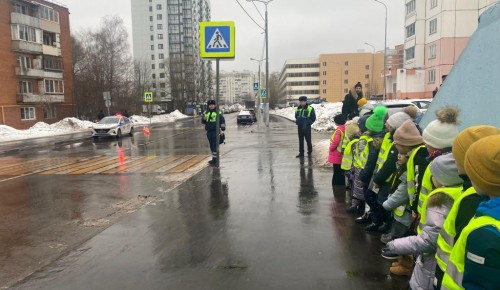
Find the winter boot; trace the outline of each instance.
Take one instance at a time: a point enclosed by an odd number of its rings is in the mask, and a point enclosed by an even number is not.
[[[217,163],[217,159],[216,158],[212,158],[212,160],[208,161],[209,164],[213,166],[215,166]]]
[[[414,265],[414,260],[412,255],[401,255],[398,259],[398,263],[401,265],[406,268],[412,269]]]
[[[358,199],[353,197],[351,201],[351,206],[348,208],[346,210],[347,213],[351,213],[353,214],[357,212],[361,202],[362,201]]]
[[[345,186],[341,185],[333,185],[332,187],[334,198],[336,201],[341,202],[345,202],[346,194]]]
[[[413,271],[413,268],[407,268],[399,264],[399,265],[392,267],[390,267],[390,272],[395,275],[402,276],[411,276]]]
[[[397,267],[399,264],[398,260],[397,262],[392,262],[391,267]]]
[[[362,216],[355,219],[355,223],[360,224],[366,224],[371,222],[371,213],[370,211],[366,211]]]
[[[365,213],[365,209],[366,205],[365,201],[361,200],[360,201],[357,212],[359,214],[363,214]]]

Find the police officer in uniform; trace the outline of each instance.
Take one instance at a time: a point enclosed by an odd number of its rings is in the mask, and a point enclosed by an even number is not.
[[[220,118],[220,135],[223,136],[225,128],[225,121],[224,117],[221,112],[216,110],[216,104],[215,100],[208,100],[207,103],[208,109],[203,113],[202,118],[202,124],[205,124],[205,129],[207,133],[207,138],[210,145],[210,149],[212,153],[212,160],[208,162],[211,165],[217,165],[217,149],[216,145],[217,139],[216,133],[217,134],[216,126],[217,118],[218,114]]]
[[[295,157],[299,158],[304,156],[304,138],[307,144],[308,155],[310,156],[312,152],[311,131],[311,125],[315,122],[316,118],[315,112],[313,107],[307,104],[307,97],[302,95],[299,99],[300,105],[296,110],[295,115],[296,123],[298,128],[299,146],[299,154]]]

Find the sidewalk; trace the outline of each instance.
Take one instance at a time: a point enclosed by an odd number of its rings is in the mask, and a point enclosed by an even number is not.
[[[365,233],[361,227],[354,224],[354,217],[345,213],[345,203],[334,201],[331,189],[331,170],[315,167],[309,159],[301,160],[294,157],[297,153],[296,126],[271,115],[270,131],[266,132],[253,132],[251,128],[228,128],[228,137],[236,141],[223,145],[220,169],[208,167],[179,187],[167,192],[163,196],[102,232],[64,258],[34,274],[14,289],[255,289],[406,289],[407,279],[389,276],[389,262],[380,257],[379,235]],[[313,133],[313,140],[320,137]]]

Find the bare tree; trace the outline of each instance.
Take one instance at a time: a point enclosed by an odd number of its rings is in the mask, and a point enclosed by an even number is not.
[[[100,27],[96,31],[86,30],[80,32],[73,40],[74,75],[75,81],[75,86],[74,91],[77,115],[86,116],[90,118],[94,118],[98,111],[104,107],[103,92],[109,91],[112,99],[111,111],[117,111],[125,109],[132,104],[134,104],[133,75],[132,71],[133,67],[131,60],[129,46],[127,40],[128,36],[122,19],[116,16],[112,17],[108,16],[102,19]]]

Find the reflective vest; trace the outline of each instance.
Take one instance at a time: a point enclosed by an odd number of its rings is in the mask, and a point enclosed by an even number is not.
[[[438,237],[437,244],[437,248],[436,257],[438,265],[444,273],[445,272],[449,260],[449,256],[455,243],[456,231],[456,227],[455,229],[457,215],[461,205],[462,200],[467,197],[477,192],[473,187],[471,187],[457,197],[455,201],[446,218],[441,231]]]
[[[217,118],[217,113],[214,111],[208,111],[204,112],[204,118],[206,122],[216,122]],[[218,113],[221,114],[221,112]]]
[[[352,149],[354,145],[357,145],[357,143],[359,140],[359,138],[355,138],[348,143],[344,150],[342,158],[341,169],[345,170],[349,170],[352,168],[353,162],[353,151]]]
[[[478,217],[474,217],[464,229],[452,250],[442,283],[442,289],[464,289],[462,286],[463,276],[464,272],[465,256],[470,257],[471,260],[479,258],[472,253],[465,251],[468,235],[473,231],[479,228],[487,226],[492,226],[500,230],[500,221],[488,216],[482,216]]]
[[[387,132],[385,135],[383,140],[381,146],[378,156],[377,163],[375,169],[375,173],[379,171],[380,170],[387,159],[391,149],[393,145],[393,142],[390,137],[391,137],[391,133]],[[387,182],[390,180],[390,176],[389,176],[386,181]]]
[[[425,210],[421,207],[425,204],[429,194],[434,188],[434,186],[432,182],[432,175],[430,169],[430,164],[428,165],[426,169],[423,176],[421,189],[420,190],[418,203],[418,207],[417,212],[421,215],[425,214]]]
[[[305,118],[305,117],[309,118],[313,109],[312,106],[307,106],[307,111],[303,109],[302,107],[298,107],[296,110],[296,114],[298,111],[299,117]],[[307,116],[304,115],[304,113],[305,113],[307,112]]]
[[[425,149],[425,145],[422,145],[418,147],[414,149],[413,149],[407,162],[407,186],[408,192],[410,199],[410,203],[413,201],[416,193],[416,185],[418,182],[418,176],[415,175],[414,158],[418,151],[422,149],[427,150]]]
[[[331,138],[330,142],[331,144],[334,140],[335,134],[338,132],[336,131],[340,131],[340,140],[336,149],[338,151],[341,153],[342,153],[344,148],[345,148],[344,144],[344,139],[348,139],[347,140],[349,139],[343,135],[345,135],[343,131],[338,129],[336,129],[332,135]],[[347,143],[345,144],[346,146],[347,144]]]
[[[393,209],[393,213],[398,216],[400,217],[403,216],[405,211],[408,206],[408,204],[409,203],[398,206],[397,208]],[[394,184],[396,183],[399,178],[394,176],[395,174],[397,177],[398,171],[397,169],[390,178],[392,178],[394,177],[394,179],[391,185],[391,188],[394,188]]]
[[[357,144],[354,156],[354,166],[357,168],[363,169],[365,167],[369,153],[369,146],[373,139],[371,136],[366,135],[362,135],[359,140],[360,141],[364,140],[366,142],[362,142],[365,144],[363,149],[364,150],[360,152],[360,148],[359,147],[360,143]]]
[[[420,214],[420,220],[419,225],[417,229],[417,233],[420,234],[422,231],[426,223],[426,217],[427,203],[429,198],[435,194],[439,192],[442,192],[446,194],[450,197],[455,201],[460,195],[462,192],[463,188],[462,184],[458,186],[452,187],[443,187],[437,188],[428,194],[426,199],[422,207],[422,211],[423,210]]]

